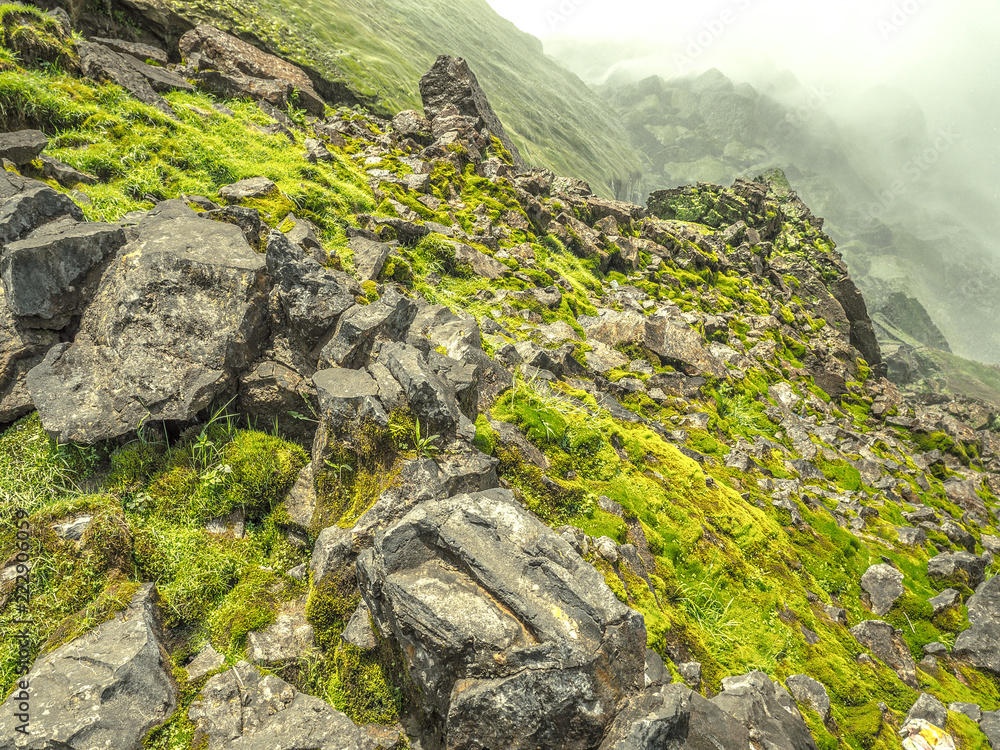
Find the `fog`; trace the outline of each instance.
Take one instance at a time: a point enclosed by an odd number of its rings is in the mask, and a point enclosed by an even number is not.
[[[904,291],[920,299],[959,355],[1000,364],[1000,305],[991,299],[977,315],[977,296],[1000,297],[992,283],[974,283],[968,279],[1000,280],[1000,190],[996,176],[1000,165],[1000,47],[994,37],[1000,29],[1000,4],[983,0],[737,0],[698,2],[619,0],[487,0],[494,9],[524,31],[541,38],[548,52],[591,85],[635,81],[654,75],[670,81],[717,69],[735,82],[744,82],[795,111],[802,127],[816,131],[819,140],[834,132],[856,157],[855,166],[869,181],[871,196],[865,198],[865,212],[911,234],[924,243],[920,252],[898,248]],[[966,262],[961,289],[952,293],[941,279],[958,277],[933,266],[935,256],[928,246],[947,256],[941,263]],[[863,276],[868,268],[865,258],[856,273]]]

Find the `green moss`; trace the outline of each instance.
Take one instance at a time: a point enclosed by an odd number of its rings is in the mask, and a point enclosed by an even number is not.
[[[303,593],[303,584],[265,569],[248,569],[243,573],[238,582],[219,602],[213,609],[207,621],[213,645],[232,662],[242,658],[249,632],[262,630],[273,622],[280,604]]]

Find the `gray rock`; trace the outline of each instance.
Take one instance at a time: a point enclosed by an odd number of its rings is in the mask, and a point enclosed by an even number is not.
[[[317,227],[310,221],[290,213],[285,218],[283,225],[287,222],[291,222],[293,226],[285,235],[291,243],[298,246],[321,265],[325,265],[330,258],[322,245],[317,234]]]
[[[939,656],[947,656],[948,652],[948,648],[945,644],[938,642],[933,642],[924,645],[922,649],[925,654]]]
[[[886,614],[904,593],[903,580],[903,573],[891,565],[885,564],[878,564],[870,567],[861,578],[861,587],[869,596],[872,610],[875,614],[881,616]]]
[[[336,748],[340,750],[374,750],[380,746],[346,716],[320,699],[301,693],[272,674],[264,676],[251,664],[241,661],[235,667],[210,679],[188,711],[188,717],[196,725],[195,744],[206,740],[208,750],[227,750],[234,747],[243,750],[274,750],[278,748]]]
[[[460,114],[472,121],[473,127],[486,137],[496,137],[512,156],[515,169],[520,172],[526,170],[526,164],[491,106],[476,77],[464,59],[441,54],[433,66],[421,79],[419,84],[425,115],[432,120],[449,105],[454,105]]]
[[[868,620],[860,623],[849,630],[858,642],[869,649],[873,655],[898,674],[901,680],[912,687],[917,685],[915,666],[912,656],[900,632],[888,623],[876,620]]]
[[[933,608],[933,613],[935,616],[962,604],[962,599],[960,593],[953,589],[946,589],[938,595],[930,599],[929,602]]]
[[[798,703],[807,705],[817,712],[824,722],[829,722],[831,714],[831,702],[827,691],[824,685],[816,680],[806,675],[800,674],[789,676],[785,682],[787,689]]]
[[[921,719],[939,728],[944,728],[947,721],[947,716],[948,710],[943,703],[933,696],[927,693],[921,693],[917,700],[908,713],[904,725],[915,719]]]
[[[120,225],[88,222],[71,224],[60,224],[57,230],[50,233],[39,234],[8,244],[0,262],[0,275],[7,293],[7,303],[15,316],[32,327],[57,329],[64,327],[72,316],[80,314],[95,292],[106,265],[125,243],[125,233]]]
[[[981,542],[984,550],[995,555],[1000,554],[1000,537],[984,534],[981,538]]]
[[[962,584],[971,589],[975,589],[985,580],[986,561],[979,557],[968,552],[948,552],[937,555],[928,561],[928,578],[933,582],[940,585]]]
[[[6,180],[0,174],[0,181],[7,184],[0,184],[0,198],[5,191],[13,193],[0,205],[0,248],[26,236],[32,231],[57,219],[68,217],[77,221],[83,221],[84,217],[82,210],[67,196],[57,192],[48,186],[34,181],[24,180],[19,182]],[[14,190],[18,186],[24,187],[20,190]]]
[[[455,391],[446,381],[436,373],[425,355],[419,350],[407,344],[394,343],[383,346],[378,361],[385,366],[402,388],[406,401],[414,415],[420,419],[422,435],[447,433],[459,423],[461,413]]]
[[[109,747],[138,750],[146,732],[166,719],[176,707],[176,690],[161,654],[160,626],[155,585],[147,584],[137,592],[126,610],[88,633],[38,658],[24,680],[30,684],[30,736],[23,740],[15,732],[17,707],[22,694],[16,689],[4,704],[0,713],[0,747],[11,750],[48,750],[55,747],[82,750]]]
[[[20,130],[20,131],[0,133],[0,159],[5,159],[20,167],[28,164],[38,157],[48,145],[48,138],[40,130]]]
[[[756,739],[765,747],[781,747],[796,750],[815,750],[816,746],[799,710],[789,694],[779,683],[774,682],[764,673],[755,671],[743,676],[725,678],[722,683],[723,691],[711,701],[728,714],[733,716],[749,729],[750,736]]]
[[[953,702],[948,705],[947,710],[953,712],[963,714],[978,724],[982,719],[983,713],[980,706],[975,704],[960,702]]]
[[[146,44],[117,39],[94,37],[90,41],[103,45],[118,53],[131,56],[140,61],[151,61],[165,67],[169,61],[167,53],[163,49]]]
[[[220,198],[229,203],[239,203],[244,200],[260,199],[273,196],[279,193],[278,185],[265,177],[259,177],[247,178],[220,188],[219,193]]]
[[[952,543],[970,553],[975,553],[976,542],[972,534],[951,520],[945,520],[941,525],[941,531]]]
[[[241,508],[237,508],[227,514],[210,519],[206,524],[205,529],[209,534],[220,536],[224,536],[236,539],[241,539],[245,537],[246,529],[246,512]]]
[[[303,145],[306,147],[306,159],[313,164],[321,161],[330,162],[335,159],[331,153],[321,141],[314,138],[306,138]]]
[[[980,585],[975,594],[968,600],[967,604],[970,627],[958,635],[953,651],[954,656],[970,663],[978,668],[987,670],[1000,676],[1000,577],[994,577]]]
[[[26,383],[27,373],[41,361],[50,347],[58,343],[58,336],[55,332],[28,328],[16,323],[6,303],[6,292],[0,283],[0,424],[11,422],[32,411],[34,407]]]
[[[362,601],[352,615],[341,636],[343,641],[364,650],[371,650],[376,648],[377,644],[376,638],[372,629],[370,615],[367,605]]]
[[[432,131],[430,122],[414,110],[405,110],[395,115],[391,121],[392,129],[402,139],[411,138],[418,143],[425,146],[430,145],[433,141]]]
[[[511,273],[505,265],[485,254],[467,245],[460,243],[455,243],[455,257],[458,262],[467,264],[476,276],[492,280],[500,279]]]
[[[686,684],[695,691],[700,690],[702,681],[702,665],[697,662],[687,662],[677,665],[678,671]]]
[[[303,530],[307,531],[311,528],[316,509],[317,498],[314,483],[314,475],[312,463],[308,463],[300,472],[295,483],[284,500],[285,510],[291,522]]]
[[[144,77],[156,93],[163,93],[176,90],[194,92],[195,88],[192,84],[171,70],[164,67],[150,65],[128,54],[121,54],[122,59],[138,73]]]
[[[919,547],[924,545],[927,540],[926,532],[922,528],[904,527],[896,527],[899,544],[909,547]]]
[[[654,651],[647,648],[646,653],[644,673],[644,688],[657,687],[669,684],[672,678],[661,657]]]
[[[315,431],[314,422],[298,418],[294,414],[309,415],[316,402],[316,394],[308,379],[292,369],[272,360],[264,360],[253,371],[240,378],[236,407],[240,413],[253,415],[259,424],[271,426],[277,425],[282,434],[300,443],[308,443]]]
[[[80,171],[58,160],[42,154],[39,158],[42,164],[42,174],[45,178],[54,180],[64,187],[72,188],[79,184],[90,185],[96,184],[99,180],[96,176]]]
[[[376,539],[375,547],[358,557],[358,583],[378,626],[401,646],[409,671],[433,711],[444,721],[449,748],[525,746],[588,748],[597,745],[614,715],[616,702],[644,683],[645,631],[641,616],[615,599],[600,573],[578,556],[569,544],[520,507],[508,491],[493,491],[423,503]]]
[[[88,443],[129,433],[146,421],[188,421],[234,383],[238,375],[256,357],[264,342],[267,289],[263,257],[253,252],[237,227],[202,220],[180,201],[163,201],[135,227],[136,239],[125,246],[104,277],[95,298],[84,315],[75,342],[54,346],[43,361],[27,375],[27,387],[48,431],[61,439]]]
[[[318,393],[321,418],[320,431],[324,431],[330,436],[346,433],[351,425],[371,422],[383,426],[388,426],[388,418],[378,398],[378,387],[375,381],[366,370],[351,370],[343,368],[334,368],[319,371],[312,377]]]
[[[370,240],[359,236],[351,238],[348,242],[348,248],[353,252],[355,270],[361,281],[377,279],[391,250],[389,244]]]
[[[73,541],[79,541],[93,520],[93,515],[84,515],[62,523],[53,524],[52,527],[60,538]]]
[[[155,108],[171,119],[176,119],[176,115],[165,99],[156,92],[148,80],[137,68],[138,61],[130,56],[123,55],[102,45],[91,42],[76,42],[76,48],[79,53],[82,70],[85,76],[100,81],[110,80],[123,88],[140,101]]]
[[[212,647],[210,643],[201,650],[191,662],[186,665],[186,669],[189,681],[194,681],[222,667],[225,663],[225,658]]]
[[[995,750],[1000,749],[1000,711],[983,711],[979,724],[980,729],[987,738],[991,746]]]
[[[344,313],[339,319],[335,330],[329,341],[322,349],[319,356],[320,366],[360,367],[366,364],[376,337],[392,341],[401,339],[412,321],[416,311],[415,303],[393,289],[388,289],[379,301],[366,305],[357,305]]]
[[[303,657],[313,650],[314,640],[313,628],[306,620],[304,600],[283,602],[273,622],[261,631],[256,631],[248,633],[247,652],[247,661],[256,664],[279,664]]]

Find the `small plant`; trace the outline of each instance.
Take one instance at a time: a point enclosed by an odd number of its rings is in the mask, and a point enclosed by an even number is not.
[[[415,422],[413,438],[413,449],[420,457],[427,458],[432,458],[440,452],[440,447],[434,444],[441,438],[439,434],[422,436],[419,418],[415,418]]]
[[[328,459],[324,463],[331,471],[336,473],[337,475],[338,484],[342,486],[343,482],[343,471],[353,472],[353,468],[349,463],[336,464]]]

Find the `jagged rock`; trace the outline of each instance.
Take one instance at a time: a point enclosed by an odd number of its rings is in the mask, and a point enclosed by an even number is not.
[[[941,524],[941,531],[952,543],[970,553],[974,553],[976,545],[976,540],[970,533],[953,521],[947,520]]]
[[[510,152],[515,170],[524,171],[527,165],[492,108],[476,77],[464,59],[441,54],[433,66],[420,80],[420,90],[426,116],[432,120],[448,105],[454,105],[462,116],[469,118],[480,133],[497,138],[506,150]]]
[[[405,110],[395,115],[391,122],[392,129],[402,139],[411,138],[419,144],[426,146],[433,142],[432,130],[430,122],[414,110]]]
[[[54,180],[64,187],[72,188],[79,184],[92,185],[98,183],[98,177],[82,172],[58,160],[43,154],[39,158],[42,164],[41,172],[43,177]]]
[[[702,667],[700,663],[696,662],[686,662],[678,665],[677,668],[686,685],[696,691],[700,689],[702,681]]]
[[[644,671],[644,687],[648,688],[662,686],[670,683],[672,678],[661,657],[654,651],[647,648]]]
[[[319,354],[320,365],[348,367],[359,367],[368,359],[376,336],[398,341],[414,319],[416,308],[413,302],[393,289],[388,289],[379,301],[366,305],[356,305],[340,316],[334,334]]]
[[[11,422],[32,411],[34,407],[26,383],[26,374],[43,359],[47,351],[59,341],[57,332],[27,328],[16,323],[7,305],[5,288],[0,283],[0,424]]]
[[[323,116],[325,109],[325,102],[316,91],[310,78],[301,68],[258,49],[254,46],[210,26],[199,25],[179,38],[179,49],[194,77],[204,88],[217,93],[220,86],[227,93],[234,90],[256,100],[263,100],[283,110],[293,103],[315,116]]]
[[[277,425],[282,434],[304,443],[311,437],[313,430],[310,422],[295,416],[303,413],[308,414],[317,396],[307,379],[291,368],[271,360],[264,360],[253,371],[240,378],[238,396],[236,404],[240,413],[251,414],[262,424]]]
[[[388,746],[376,742],[346,716],[320,699],[301,693],[272,674],[264,676],[251,664],[241,660],[235,667],[210,679],[188,711],[188,717],[196,726],[194,743],[205,742],[209,750],[227,750],[234,747],[243,750],[273,750],[280,747],[338,748],[344,750],[372,750]]]
[[[364,650],[373,650],[377,644],[376,638],[371,626],[371,617],[367,606],[363,600],[352,615],[340,637],[343,641]]]
[[[660,750],[666,748],[681,750],[714,750],[718,748],[751,748],[748,729],[734,717],[700,695],[681,685],[674,684],[654,692],[648,691],[631,698],[616,718],[600,746],[600,750]]]
[[[391,251],[391,247],[385,243],[370,240],[356,235],[348,241],[348,247],[353,253],[355,270],[361,280],[372,280],[377,279],[382,270],[383,266]]]
[[[157,93],[144,75],[139,71],[134,63],[139,62],[129,56],[120,54],[102,45],[91,42],[76,42],[76,48],[79,53],[82,70],[85,76],[99,81],[110,80],[123,88],[140,101],[155,108],[171,119],[176,119],[176,115],[167,101]]]
[[[927,539],[926,532],[922,528],[902,527],[896,527],[898,543],[908,547],[921,547],[926,543]]]
[[[194,681],[199,679],[207,674],[220,668],[225,665],[225,657],[217,652],[209,643],[201,650],[191,662],[187,664],[185,668],[188,674],[188,679]]]
[[[83,221],[84,217],[82,210],[68,196],[61,194],[44,184],[31,180],[4,178],[4,174],[0,174],[0,196],[4,201],[0,208],[0,247],[27,236],[30,232],[59,219],[68,218],[78,221]]]
[[[457,397],[454,391],[433,369],[426,356],[416,348],[406,344],[392,343],[382,347],[378,361],[385,366],[402,388],[408,405],[415,416],[419,418],[425,434],[450,431],[459,422],[460,412]]]
[[[303,144],[306,150],[306,159],[313,164],[322,161],[327,162],[331,162],[335,159],[332,154],[320,140],[310,138],[306,138]]]
[[[383,426],[388,426],[388,418],[378,398],[379,390],[377,383],[366,370],[354,370],[343,368],[331,368],[316,372],[312,379],[317,390],[320,407],[320,425],[316,434],[335,435],[348,433],[352,426],[370,423]],[[320,455],[314,445],[314,460]]]
[[[41,750],[57,747],[75,750],[109,747],[138,750],[147,731],[165,720],[176,707],[176,692],[160,641],[161,630],[155,585],[147,583],[135,594],[126,610],[88,633],[38,658],[24,680],[30,684],[30,736],[23,740],[14,731],[20,694],[16,688],[3,706],[0,720],[1,744],[10,749]]]
[[[933,615],[938,615],[955,607],[960,605],[962,600],[959,592],[949,588],[929,600],[933,608]]]
[[[61,225],[51,232],[33,234],[27,238],[8,244],[0,261],[0,272],[6,292],[7,304],[18,321],[34,327],[58,329],[64,327],[72,316],[80,314],[94,293],[102,273],[108,262],[127,240],[121,225],[88,222]]]
[[[877,620],[866,620],[851,628],[850,632],[858,642],[869,649],[873,655],[898,674],[902,681],[911,686],[916,686],[917,682],[914,662],[909,650],[899,631],[888,623]]]
[[[277,184],[263,176],[259,177],[247,178],[220,188],[218,193],[222,199],[230,203],[237,203],[246,200],[266,198],[278,194],[279,190]]]
[[[763,672],[755,671],[744,676],[724,678],[722,682],[723,691],[711,701],[727,713],[733,716],[748,728],[751,736],[767,747],[788,747],[794,750],[815,750],[815,743],[797,707],[789,694],[780,684],[772,681]]]
[[[313,629],[306,619],[304,601],[290,601],[282,604],[273,622],[261,631],[253,631],[248,634],[247,649],[247,661],[256,664],[279,664],[303,657],[313,649]]]
[[[953,655],[966,661],[981,669],[988,670],[1000,676],[1000,577],[994,577],[979,586],[967,603],[970,627],[958,635],[953,651]]]
[[[921,693],[917,700],[908,713],[904,725],[916,719],[920,719],[940,728],[944,728],[947,721],[947,716],[948,710],[943,703],[933,696],[927,693]]]
[[[468,264],[476,275],[486,279],[495,280],[510,274],[510,270],[500,262],[469,246],[461,243],[455,243],[455,250],[456,261]]]
[[[861,587],[869,596],[872,612],[879,616],[885,615],[904,593],[903,580],[903,573],[889,564],[878,564],[870,567],[861,578]]]
[[[94,37],[90,40],[109,48],[118,53],[130,56],[141,61],[151,61],[165,67],[169,61],[167,53],[163,49],[146,44],[118,39]]]
[[[785,682],[787,689],[798,703],[807,705],[817,712],[824,722],[829,722],[831,715],[831,702],[827,691],[824,685],[816,680],[806,675],[800,674],[789,676]]]
[[[968,552],[948,552],[937,555],[928,561],[928,578],[933,582],[940,585],[962,584],[971,589],[977,588],[985,579],[986,561],[979,557]]]
[[[283,226],[290,223],[291,227],[285,234],[290,243],[299,247],[321,265],[325,265],[329,260],[329,256],[324,248],[317,235],[317,227],[307,219],[297,217],[293,212],[284,217]]]
[[[21,130],[13,132],[0,133],[0,159],[5,159],[19,167],[29,164],[40,155],[43,150],[48,146],[48,139],[40,130]]]
[[[953,712],[963,714],[978,724],[982,719],[983,713],[980,706],[974,704],[962,702],[953,702],[948,704],[947,710]]]
[[[987,738],[991,746],[995,750],[1000,747],[1000,711],[984,711],[979,723],[980,729]]]
[[[619,699],[642,685],[645,657],[645,634],[641,616],[615,599],[600,574],[576,554],[569,544],[520,507],[508,491],[494,491],[423,503],[377,538],[373,549],[362,554],[357,563],[359,585],[379,628],[401,645],[411,676],[423,692],[427,706],[444,722],[448,747],[558,746],[562,748],[589,748],[599,743]]]
[[[104,277],[94,300],[85,313],[75,342],[55,345],[43,361],[27,375],[27,386],[47,430],[63,439],[89,443],[131,432],[148,419],[188,421],[233,383],[263,345],[267,286],[263,257],[253,252],[237,227],[203,220],[180,201],[163,201],[135,227],[136,239],[125,246]]]
[[[53,529],[60,538],[75,541],[79,541],[90,526],[93,520],[93,515],[85,515],[60,523],[52,524]]]

